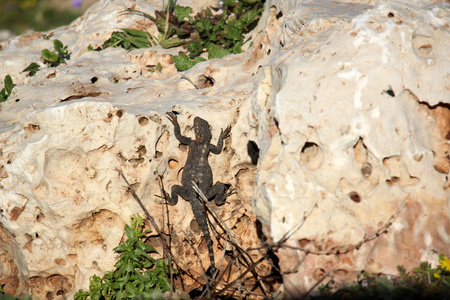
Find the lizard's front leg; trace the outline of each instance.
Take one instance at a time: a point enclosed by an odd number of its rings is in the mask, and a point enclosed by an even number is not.
[[[210,151],[215,154],[220,154],[223,148],[223,141],[230,136],[231,126],[228,126],[225,130],[221,130],[221,133],[218,140],[217,146],[210,144]]]

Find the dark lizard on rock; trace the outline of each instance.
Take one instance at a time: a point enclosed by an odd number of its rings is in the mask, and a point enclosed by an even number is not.
[[[183,170],[181,185],[173,185],[171,191],[171,196],[162,188],[163,195],[170,205],[176,205],[178,201],[179,196],[190,202],[195,217],[205,237],[210,258],[211,265],[207,273],[211,275],[215,273],[215,265],[213,249],[213,245],[208,226],[206,215],[203,204],[197,193],[193,188],[192,181],[196,183],[208,200],[215,199],[216,205],[221,205],[225,203],[227,197],[231,195],[227,193],[227,187],[222,183],[218,182],[213,185],[213,173],[208,161],[209,153],[220,154],[223,148],[223,140],[230,135],[231,125],[224,130],[222,130],[218,140],[217,146],[211,144],[212,135],[207,121],[197,116],[194,120],[194,126],[195,140],[181,135],[180,127],[176,115],[172,112],[166,112],[167,116],[174,126],[174,130],[175,136],[180,143],[188,146],[189,150],[187,160]]]

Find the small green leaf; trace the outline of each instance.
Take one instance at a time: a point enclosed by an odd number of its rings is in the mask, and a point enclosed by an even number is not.
[[[194,60],[189,59],[189,57],[188,56],[184,54],[179,54],[181,55],[173,56],[176,68],[180,71],[184,71],[189,69],[196,65],[196,64],[205,60],[204,58],[198,57],[194,58]]]
[[[135,237],[135,235],[133,230],[127,223],[125,227],[125,232],[128,238],[130,239]]]
[[[200,55],[203,51],[203,45],[199,42],[195,41],[190,41],[187,47],[187,49],[190,53],[189,56],[191,59],[195,57],[196,56]]]
[[[123,252],[129,249],[128,245],[126,245],[123,243],[113,249],[113,251],[118,252]]]
[[[32,77],[33,76],[39,71],[40,67],[37,63],[33,62],[25,68],[22,72],[29,72],[28,76]]]
[[[205,19],[201,19],[195,22],[195,25],[201,37],[202,36],[208,35],[208,34],[212,29],[213,27],[210,19],[204,18]]]
[[[226,5],[229,6],[233,6],[235,2],[235,0],[225,0]]]
[[[225,38],[236,41],[243,39],[242,33],[243,29],[243,25],[242,21],[238,20],[234,21],[229,23],[230,24],[225,25],[222,33]]]
[[[93,47],[90,43],[87,48],[88,51],[93,51]]]
[[[8,96],[9,97],[14,86],[12,79],[10,75],[6,75],[5,80],[4,78],[5,88],[6,92]]]
[[[259,11],[255,10],[251,10],[241,15],[240,19],[243,23],[244,27],[246,27],[252,23],[256,20],[259,14]]]
[[[260,3],[261,0],[239,0],[244,3],[252,6],[258,3]]]
[[[211,43],[208,47],[208,57],[209,59],[218,58],[222,58],[232,53],[231,52],[231,51],[227,49],[224,49],[218,45],[214,44]]]
[[[419,267],[416,267],[412,269],[412,272],[417,274],[420,273],[426,273],[424,269],[423,271],[423,269]]]
[[[51,57],[51,53],[50,50],[46,49],[43,49],[42,52],[42,57],[45,61],[49,61]]]
[[[49,60],[53,63],[57,63],[60,57],[55,53],[51,52],[50,54],[50,58]]]
[[[190,22],[194,21],[193,20],[193,18],[189,15],[193,13],[193,11],[191,7],[176,5],[174,10],[174,14],[177,18],[179,22],[183,22],[186,18]]]
[[[401,275],[402,275],[406,274],[406,270],[402,265],[398,265],[397,268],[397,269],[400,274]]]
[[[1,101],[0,102],[2,102],[6,100],[7,98],[6,91],[4,87],[0,92],[0,97]]]
[[[58,52],[62,52],[63,51],[63,47],[64,47],[63,43],[57,39],[56,38],[53,42],[55,50]]]
[[[159,42],[162,47],[166,49],[179,46],[185,43],[184,42],[184,41],[176,37],[177,38],[165,39],[167,40],[162,40]]]

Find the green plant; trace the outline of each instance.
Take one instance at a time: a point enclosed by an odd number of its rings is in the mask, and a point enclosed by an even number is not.
[[[37,63],[33,62],[23,70],[21,71],[24,72],[30,72],[27,75],[27,77],[31,77],[35,75],[40,68],[40,67]]]
[[[67,51],[68,46],[64,46],[62,42],[57,39],[56,38],[53,42],[55,50],[54,52],[51,51],[47,49],[42,50],[42,56],[41,58],[44,63],[51,67],[56,67],[60,65],[61,63],[65,63],[65,59],[69,59],[69,55],[68,50]]]
[[[250,31],[252,27],[259,19],[263,11],[263,0],[225,0],[221,13],[214,14],[210,8],[205,9],[193,16],[193,8],[177,5],[171,0],[163,10],[155,12],[154,17],[140,11],[132,10],[124,11],[128,13],[135,13],[153,21],[158,29],[158,36],[153,36],[147,31],[123,28],[121,32],[113,32],[111,38],[104,42],[100,50],[109,47],[120,47],[129,50],[160,45],[165,48],[175,47],[182,45],[186,48],[187,52],[173,57],[178,70],[183,71],[206,59],[200,56],[207,53],[208,59],[221,58],[230,54],[236,54],[242,52],[241,48],[244,43],[244,34]]]
[[[113,250],[120,253],[114,270],[108,272],[101,278],[95,275],[90,278],[90,284],[89,291],[79,290],[75,295],[75,300],[94,299],[132,299],[140,294],[145,298],[157,298],[163,294],[161,293],[172,289],[166,275],[169,270],[168,262],[165,260],[152,258],[148,255],[156,252],[153,246],[144,243],[143,239],[149,231],[142,232],[142,228],[144,224],[142,217],[139,215],[131,218],[131,226],[125,225],[125,232],[128,239]]]
[[[436,268],[432,268],[428,262],[422,262],[419,267],[413,268],[411,273],[407,273],[403,266],[398,266],[399,276],[389,276],[382,274],[374,274],[362,273],[360,279],[355,282],[350,283],[343,288],[333,292],[332,283],[327,283],[320,286],[318,292],[311,294],[311,299],[410,299],[443,299],[450,294],[450,259],[442,254],[439,257],[440,266]]]
[[[56,67],[65,62],[66,59],[69,59],[70,55],[68,52],[68,46],[64,46],[62,42],[57,39],[54,39],[53,43],[55,50],[53,52],[47,49],[43,49],[41,59],[47,66],[52,67]],[[40,67],[37,63],[33,62],[25,68],[22,72],[30,72],[26,75],[32,77],[40,70]]]
[[[13,83],[12,79],[10,75],[6,75],[4,79],[4,87],[0,92],[0,103],[6,101],[9,97],[11,94],[12,90],[15,85]]]

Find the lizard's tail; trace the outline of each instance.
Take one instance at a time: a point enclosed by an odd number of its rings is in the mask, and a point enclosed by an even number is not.
[[[211,238],[204,208],[202,204],[199,199],[194,199],[196,200],[190,201],[193,211],[193,212],[198,224],[202,231],[204,235],[206,242],[210,258],[211,268],[210,266],[211,270],[215,270],[215,262],[213,248],[213,242]]]

